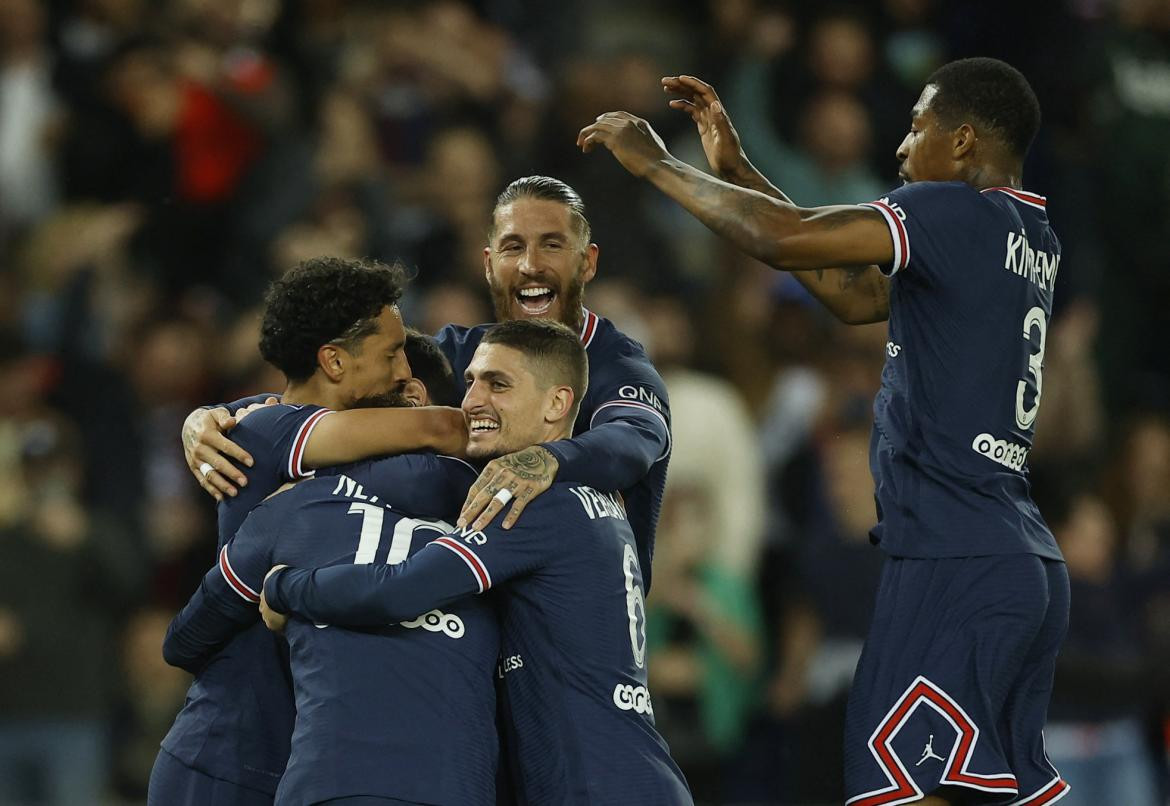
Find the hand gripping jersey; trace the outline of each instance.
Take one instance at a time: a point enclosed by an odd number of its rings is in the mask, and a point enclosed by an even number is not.
[[[187,766],[218,779],[273,794],[287,762],[295,714],[293,692],[288,671],[287,643],[254,618],[214,656],[184,667],[196,675],[183,706],[161,746]],[[231,438],[252,455],[255,465],[244,469],[250,482],[234,497],[226,497],[218,506],[218,552],[230,540],[253,508],[286,482],[312,476],[301,464],[305,444],[316,423],[331,412],[321,407],[278,404],[252,412],[231,433]],[[264,396],[230,404],[233,411],[248,403],[263,401]]]
[[[288,765],[276,794],[277,804],[308,804],[331,798],[372,795],[424,803],[493,804],[497,756],[493,676],[499,651],[499,633],[495,614],[488,600],[473,599],[410,619],[390,620],[360,632],[294,620],[286,629],[297,712]],[[364,462],[340,468],[340,475],[309,480],[264,502],[246,520],[235,537],[220,550],[218,565],[207,574],[200,590],[174,622],[163,648],[171,661],[194,665],[213,655],[238,626],[255,622],[262,578],[274,564],[316,565],[357,564],[393,565],[420,551],[429,539],[448,531],[476,474],[463,461],[426,454],[415,454]],[[256,679],[256,688],[279,681]],[[249,675],[236,682],[250,688]]]
[[[888,352],[875,405],[870,461],[875,482],[879,521],[871,536],[894,556],[929,558],[1026,553],[1059,560],[1062,555],[1030,496],[1026,465],[1043,390],[1043,363],[1061,247],[1047,219],[1044,197],[1008,188],[976,190],[964,183],[917,182],[906,185],[870,205],[886,218],[894,245],[893,265],[882,269],[891,275]]]
[[[586,310],[580,336],[587,352],[589,365],[588,388],[577,417],[573,438],[544,445],[558,458],[559,467],[556,480],[577,482],[596,489],[621,491],[635,538],[646,591],[650,588],[654,537],[664,491],[671,444],[669,403],[665,385],[640,344],[618,331],[610,321]],[[489,324],[468,329],[449,324],[436,335],[440,345],[452,365],[462,394],[465,372]]]
[[[496,523],[481,531],[459,530],[440,537],[402,565],[338,566],[314,570],[289,568],[273,576],[264,588],[272,607],[329,623],[376,624],[416,616],[433,608],[445,610],[462,597],[503,587],[500,603],[503,648],[500,669],[504,682],[507,741],[518,803],[548,804],[690,804],[691,798],[685,780],[654,727],[652,702],[647,688],[645,612],[641,574],[634,537],[619,497],[562,481],[532,502],[519,522],[506,532]]]

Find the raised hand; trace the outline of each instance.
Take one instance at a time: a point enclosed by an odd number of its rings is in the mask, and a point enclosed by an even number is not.
[[[597,145],[605,146],[632,175],[642,178],[662,161],[671,157],[660,137],[645,120],[623,111],[616,111],[599,115],[593,123],[583,128],[578,134],[577,145],[587,154]]]
[[[743,172],[748,163],[739,136],[713,87],[700,79],[686,75],[664,77],[661,82],[665,92],[681,96],[669,102],[670,108],[688,113],[697,126],[706,158],[713,172],[721,178],[730,179]]]

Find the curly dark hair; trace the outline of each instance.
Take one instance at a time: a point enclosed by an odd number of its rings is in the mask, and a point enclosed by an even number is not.
[[[411,368],[412,377],[418,379],[426,386],[431,403],[435,405],[458,407],[461,401],[455,381],[454,372],[450,363],[442,352],[436,339],[411,328],[408,328],[404,350]]]
[[[305,261],[271,284],[265,296],[265,310],[261,326],[260,351],[265,360],[282,371],[292,381],[303,381],[312,376],[317,366],[317,351],[324,344],[337,344],[352,349],[360,340],[374,331],[383,308],[396,305],[402,296],[407,276],[401,264],[388,265],[373,261],[321,257]]]
[[[992,131],[1023,161],[1039,128],[1041,116],[1039,102],[1027,79],[1015,68],[997,59],[979,57],[953,61],[939,68],[927,79],[926,84],[936,86],[938,91],[930,107],[945,125],[957,126],[968,120],[981,123]]]

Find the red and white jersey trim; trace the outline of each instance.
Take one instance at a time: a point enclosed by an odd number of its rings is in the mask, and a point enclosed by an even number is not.
[[[492,582],[487,568],[474,552],[460,542],[445,536],[433,540],[430,545],[439,545],[453,552],[462,559],[475,576],[478,587],[478,593],[483,593],[491,587]]]
[[[584,347],[588,348],[596,333],[600,323],[600,317],[587,309],[583,308],[584,318],[580,335],[580,339]]]
[[[1004,193],[1018,201],[1039,210],[1046,210],[1046,197],[1036,194],[1007,187],[994,187],[985,189],[981,193],[987,193],[995,191]]]
[[[311,477],[315,474],[315,470],[306,470],[302,465],[306,446],[313,431],[319,422],[326,416],[333,413],[330,409],[322,409],[313,413],[302,423],[295,436],[289,456],[286,470],[289,480],[298,480]]]
[[[904,222],[891,205],[882,200],[878,200],[860,205],[870,207],[879,211],[885,220],[890,231],[893,245],[893,258],[890,276],[907,266],[910,261],[910,247],[908,233]]]
[[[254,604],[259,604],[260,595],[242,581],[234,571],[229,561],[226,544],[220,551],[218,566],[225,580],[232,589],[245,600]]]
[[[651,405],[631,400],[620,399],[607,402],[597,407],[590,420],[589,428],[592,428],[597,417],[602,410],[609,408],[623,407],[648,412],[661,421],[666,434],[666,445],[662,454],[656,462],[670,455],[672,448],[672,438],[670,426],[663,414]]]
[[[1046,806],[1061,799],[1071,791],[1071,786],[1058,775],[1053,780],[1029,797],[1012,802],[1009,806]]]
[[[924,794],[892,747],[893,740],[919,706],[924,705],[938,712],[955,730],[956,736],[944,764],[944,772],[939,783],[970,788],[986,792],[1016,794],[1019,788],[1015,776],[1009,773],[986,775],[970,772],[969,765],[980,734],[978,726],[946,692],[923,676],[918,676],[886,715],[870,737],[868,748],[889,781],[888,787],[854,796],[846,801],[847,806],[896,806],[921,799]]]

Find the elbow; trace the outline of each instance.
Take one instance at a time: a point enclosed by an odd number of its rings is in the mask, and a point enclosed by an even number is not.
[[[162,652],[164,660],[170,666],[175,667],[194,674],[197,670],[198,665],[195,660],[181,651],[173,635],[169,634],[162,645]]]

